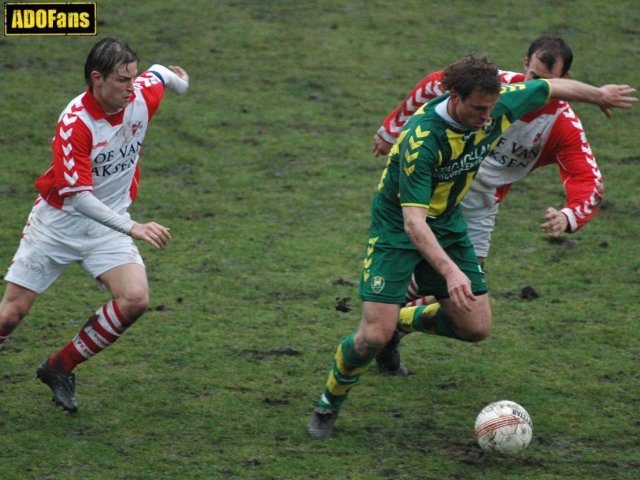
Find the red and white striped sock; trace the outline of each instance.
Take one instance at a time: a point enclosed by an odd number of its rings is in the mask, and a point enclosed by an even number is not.
[[[412,275],[406,292],[405,293],[405,302],[409,303],[419,298],[419,295],[417,294],[418,286],[415,277],[415,275]]]
[[[405,307],[425,306],[436,302],[435,298],[432,296],[420,296],[418,293],[418,285],[414,274],[413,274],[406,292],[405,293]]]
[[[423,296],[406,303],[405,306],[406,307],[424,306],[433,303],[433,297],[427,296]]]
[[[95,312],[78,333],[65,347],[47,360],[50,367],[67,372],[73,371],[77,365],[89,359],[115,342],[129,326],[114,301],[110,301]]]

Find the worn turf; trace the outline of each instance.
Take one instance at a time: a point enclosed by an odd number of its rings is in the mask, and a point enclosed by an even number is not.
[[[127,40],[142,58],[141,67],[157,63],[182,65],[191,76],[191,90],[181,98],[169,93],[151,127],[144,146],[140,193],[131,215],[139,221],[156,221],[172,227],[173,240],[163,252],[141,245],[151,283],[152,307],[118,343],[76,370],[79,412],[73,417],[50,405],[50,391],[34,379],[39,362],[65,344],[106,297],[77,266],[42,296],[0,355],[0,479],[356,479],[467,480],[634,479],[638,470],[638,297],[640,279],[637,133],[640,111],[616,112],[610,121],[593,106],[576,105],[606,181],[606,199],[601,212],[584,230],[562,242],[548,242],[539,230],[547,206],[562,206],[563,190],[555,167],[541,169],[513,189],[502,208],[487,267],[495,325],[489,340],[473,345],[415,334],[402,341],[403,360],[414,374],[404,379],[365,374],[336,423],[337,438],[327,442],[310,441],[304,427],[323,387],[336,343],[355,327],[360,313],[357,284],[368,229],[369,205],[384,161],[371,157],[371,137],[384,117],[424,75],[472,51],[489,54],[503,69],[520,69],[530,40],[541,34],[562,34],[575,50],[573,77],[597,84],[625,82],[639,87],[640,12],[635,2],[558,1],[419,2],[326,0],[321,1],[98,1],[98,37],[117,36]],[[0,37],[0,264],[8,267],[35,194],[33,182],[50,164],[50,142],[59,111],[83,89],[82,66],[95,37]],[[533,417],[534,439],[522,455],[506,459],[484,455],[473,439],[474,418],[486,403],[505,398],[520,402]]]

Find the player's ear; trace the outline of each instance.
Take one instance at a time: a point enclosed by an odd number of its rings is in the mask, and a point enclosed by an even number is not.
[[[524,70],[527,71],[529,67],[529,59],[530,58],[526,57],[524,59]]]
[[[103,75],[99,72],[95,70],[91,72],[90,76],[92,84],[93,85],[99,85],[103,83],[104,79]]]
[[[460,95],[455,89],[451,89],[449,93],[450,93],[450,102],[451,100],[454,104],[460,101],[461,100],[461,96]]]

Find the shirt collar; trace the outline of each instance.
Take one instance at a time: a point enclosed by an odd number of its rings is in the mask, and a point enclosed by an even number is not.
[[[436,112],[451,126],[456,130],[466,132],[470,131],[470,129],[462,125],[454,120],[449,114],[447,110],[450,99],[450,97],[444,101],[440,102],[435,108]]]
[[[122,123],[125,107],[116,113],[112,114],[106,113],[94,96],[90,88],[89,87],[82,98],[82,104],[94,120],[106,119],[111,125]],[[135,93],[134,91],[129,99],[129,104],[135,99]]]

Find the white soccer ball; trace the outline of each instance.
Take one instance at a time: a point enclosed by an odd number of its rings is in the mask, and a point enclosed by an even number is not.
[[[532,422],[528,413],[521,405],[509,400],[502,400],[490,404],[483,408],[475,420],[475,435],[478,443],[483,451],[507,455],[513,455],[525,449],[528,445],[532,437]]]

